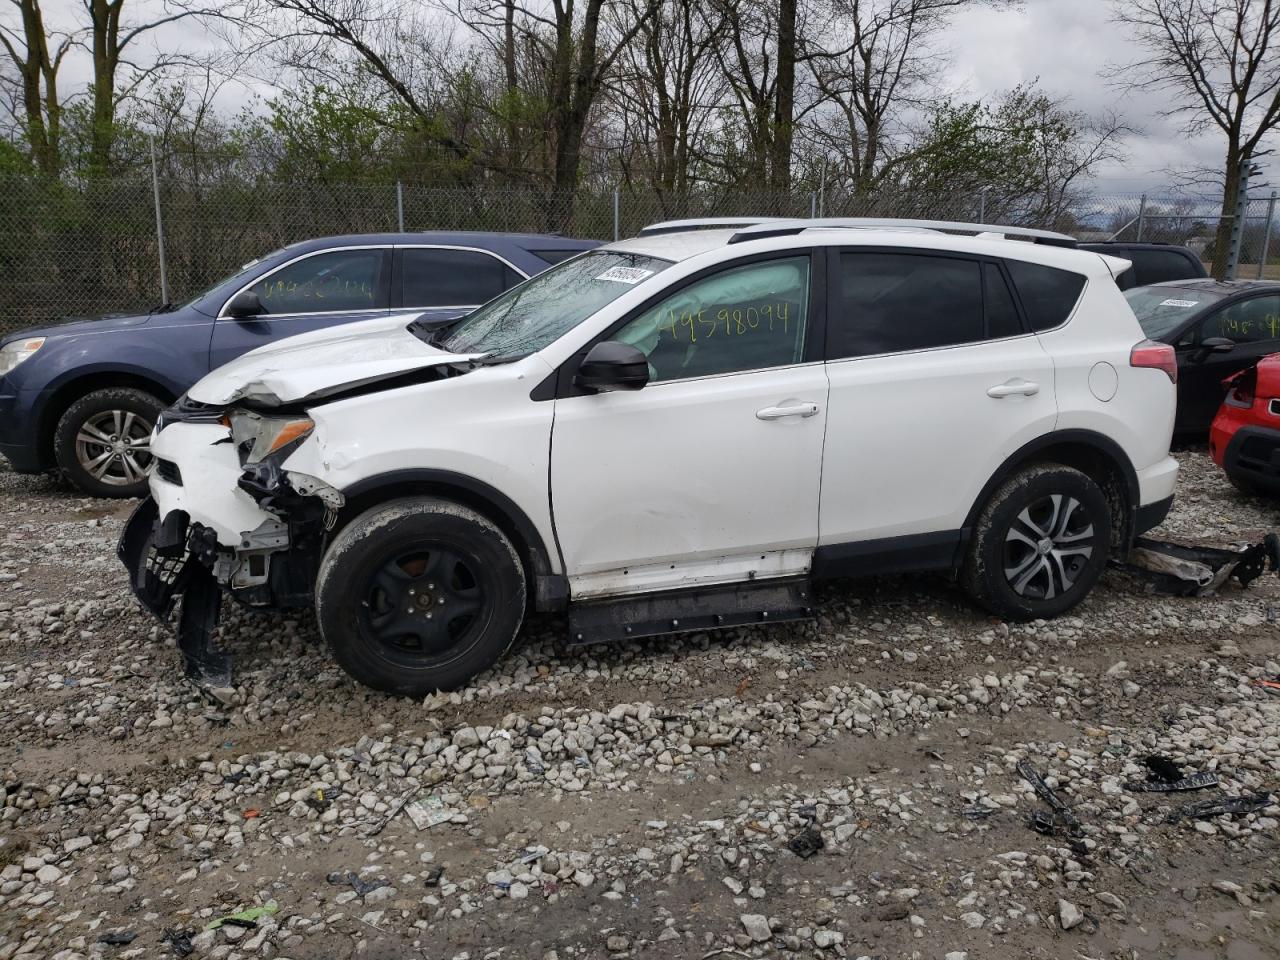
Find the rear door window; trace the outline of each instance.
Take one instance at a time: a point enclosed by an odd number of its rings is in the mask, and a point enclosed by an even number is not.
[[[483,251],[440,248],[410,248],[401,249],[401,305],[406,308],[421,308],[480,305],[487,302],[524,279],[501,260]]]
[[[912,253],[843,252],[840,259],[835,315],[828,320],[828,360],[935,348],[980,341],[986,338],[983,265],[979,261]],[[990,279],[994,300],[1001,286]],[[999,323],[1008,326],[1007,314]]]
[[[1073,311],[1085,284],[1085,276],[1073,272],[1022,261],[1008,260],[1006,265],[1031,328],[1036,331],[1048,330],[1065,322]]]
[[[1203,276],[1204,271],[1184,255],[1175,251],[1142,249],[1127,251],[1117,255],[1132,261],[1136,285],[1147,285],[1175,280],[1188,279]]]

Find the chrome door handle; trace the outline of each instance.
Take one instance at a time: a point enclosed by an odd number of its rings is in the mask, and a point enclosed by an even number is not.
[[[796,417],[807,418],[816,415],[819,411],[818,404],[810,402],[801,402],[767,407],[756,411],[756,418],[763,421],[770,421],[790,417]]]
[[[1018,395],[1025,396],[1033,396],[1038,394],[1040,388],[1037,383],[1018,378],[1014,378],[1004,383],[990,387],[987,391],[988,396],[994,398],[1001,398]]]

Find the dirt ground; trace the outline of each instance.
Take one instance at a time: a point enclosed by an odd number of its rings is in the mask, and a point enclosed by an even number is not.
[[[234,695],[216,699],[185,682],[169,633],[134,604],[113,547],[131,505],[80,498],[54,482],[0,471],[0,957],[569,958],[851,957],[1256,960],[1280,957],[1280,806],[1260,798],[1248,812],[1187,816],[1184,806],[1280,790],[1280,697],[1256,682],[1280,675],[1280,580],[1274,575],[1211,598],[1154,596],[1144,581],[1116,569],[1074,614],[1050,623],[1004,624],[980,613],[943,577],[884,578],[824,586],[817,622],[570,650],[557,617],[530,622],[510,656],[464,691],[414,702],[360,689],[333,665],[307,616],[286,620],[231,611],[221,635],[238,660]],[[1238,495],[1200,451],[1183,451],[1179,499],[1162,533],[1207,543],[1254,538],[1280,523],[1280,505]],[[1169,757],[1184,773],[1215,772],[1219,785],[1175,794],[1142,791],[1148,755]],[[1039,770],[1081,823],[1034,831],[1028,817],[1051,810],[1018,772],[1020,760]],[[809,827],[824,847],[804,858],[787,845]],[[220,916],[266,906],[255,920],[208,929]],[[417,828],[400,802],[443,821]]]

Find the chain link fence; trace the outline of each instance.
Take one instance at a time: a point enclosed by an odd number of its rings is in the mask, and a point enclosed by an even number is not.
[[[114,312],[144,311],[162,302],[162,262],[170,300],[180,303],[255,258],[287,244],[319,236],[352,233],[437,230],[544,232],[554,223],[572,235],[607,240],[631,235],[647,224],[665,219],[741,216],[912,217],[1007,223],[1061,230],[1083,240],[1117,239],[1181,243],[1195,250],[1208,265],[1218,254],[1214,238],[1221,211],[1211,200],[1125,196],[1087,196],[1045,214],[1023,201],[1006,201],[982,191],[942,198],[906,194],[858,196],[829,191],[787,194],[703,192],[678,198],[628,187],[580,190],[569,202],[553,203],[537,192],[478,188],[436,189],[413,185],[338,185],[218,182],[211,185],[140,178],[65,184],[23,178],[0,182],[0,261],[5,279],[0,289],[0,335],[31,325]],[[1242,221],[1238,278],[1280,277],[1280,214],[1273,196],[1249,200]]]

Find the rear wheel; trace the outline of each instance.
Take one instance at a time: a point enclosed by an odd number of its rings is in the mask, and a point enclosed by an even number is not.
[[[316,609],[320,630],[343,669],[360,682],[386,692],[415,696],[457,688],[498,660],[512,644],[522,622],[525,606],[525,581],[521,561],[507,537],[485,517],[458,504],[433,498],[408,498],[369,509],[340,532],[322,561],[316,585]]]
[[[147,492],[147,474],[151,464],[150,436],[164,403],[152,394],[133,388],[107,388],[88,393],[72,404],[60,418],[54,433],[54,451],[57,464],[70,482],[82,491],[96,497],[139,497]]]
[[[1099,486],[1081,471],[1059,464],[1040,464],[1023,469],[999,487],[979,515],[962,572],[962,583],[976,602],[997,615],[1016,620],[1056,617],[1077,605],[1093,587],[1106,564],[1110,540],[1111,510]]]

